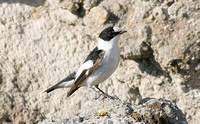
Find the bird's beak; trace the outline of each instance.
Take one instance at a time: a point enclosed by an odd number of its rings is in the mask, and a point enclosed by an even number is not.
[[[128,32],[124,30],[125,31],[119,31],[119,34],[122,34]]]

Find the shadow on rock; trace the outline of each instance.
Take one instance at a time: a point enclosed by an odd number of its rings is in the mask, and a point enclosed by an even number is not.
[[[138,55],[129,56],[125,58],[121,57],[124,59],[126,59],[133,60],[139,64],[139,69],[142,71],[140,72],[145,72],[152,76],[157,77],[162,76],[167,77],[171,80],[170,76],[163,70],[162,69],[160,65],[155,59],[153,53],[154,52],[152,48],[144,42],[143,42],[141,47],[140,50],[141,55],[137,56]]]

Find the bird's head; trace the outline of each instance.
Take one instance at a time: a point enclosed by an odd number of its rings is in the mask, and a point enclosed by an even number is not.
[[[128,31],[123,31],[121,30],[117,27],[108,27],[106,28],[100,33],[99,38],[105,41],[110,41],[114,39],[118,39],[120,35]]]

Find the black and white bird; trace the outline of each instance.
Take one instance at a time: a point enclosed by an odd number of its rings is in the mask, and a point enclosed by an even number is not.
[[[118,44],[119,39],[120,35],[126,32],[121,30],[117,27],[108,27],[101,32],[99,36],[98,43],[98,44],[88,56],[84,62],[78,69],[62,80],[58,83],[44,91],[48,93],[58,88],[62,88],[71,87],[70,91],[68,92],[67,97],[71,95],[78,89],[82,86],[90,86],[88,87],[95,86],[101,93],[105,94],[98,86],[99,84],[109,78],[114,72],[118,66],[120,58],[120,50]]]

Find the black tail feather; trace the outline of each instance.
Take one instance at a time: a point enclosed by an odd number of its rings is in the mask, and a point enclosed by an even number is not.
[[[50,92],[58,88],[57,85],[55,85],[51,87],[44,91],[45,92],[49,93]]]

